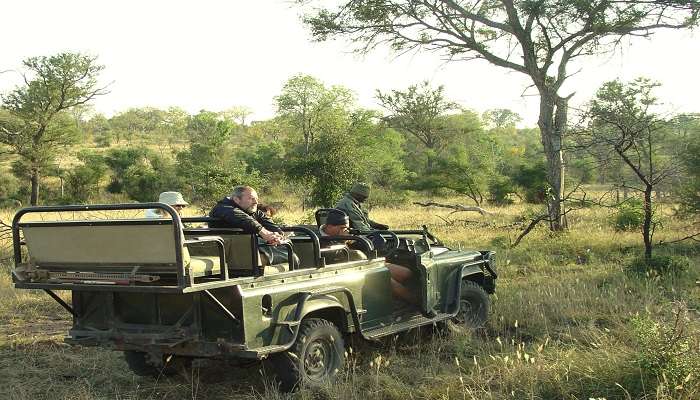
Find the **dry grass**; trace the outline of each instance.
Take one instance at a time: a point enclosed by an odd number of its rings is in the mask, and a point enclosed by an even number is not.
[[[378,344],[357,344],[338,383],[321,389],[303,389],[291,397],[302,399],[590,399],[700,399],[700,294],[699,247],[687,243],[657,248],[658,252],[689,257],[692,261],[689,273],[674,277],[637,277],[623,271],[630,259],[641,252],[641,236],[635,232],[614,232],[608,222],[609,210],[594,208],[579,211],[570,217],[571,230],[553,237],[545,227],[537,228],[517,248],[507,248],[519,232],[518,227],[506,228],[528,212],[526,205],[490,209],[496,214],[488,219],[469,212],[449,215],[449,211],[412,206],[371,210],[373,218],[399,229],[415,228],[424,224],[453,247],[497,249],[500,275],[491,318],[486,329],[472,333],[460,332],[428,340],[425,336],[401,337]],[[67,314],[44,293],[11,289],[7,265],[0,286],[0,398],[27,399],[275,399],[287,397],[275,391],[259,363],[245,369],[218,363],[191,370],[186,377],[149,379],[132,376],[117,352],[64,346],[60,339],[68,325]],[[664,226],[656,235],[655,240],[678,238],[688,233],[685,222],[668,216]],[[288,224],[312,221],[312,214],[298,210],[282,210],[279,217]],[[655,355],[666,356],[656,364],[647,362]],[[677,371],[691,371],[690,375],[674,377]],[[0,214],[0,220],[9,221],[11,214]],[[676,349],[673,344],[683,344],[676,353],[664,349]],[[647,341],[657,335],[660,342]]]

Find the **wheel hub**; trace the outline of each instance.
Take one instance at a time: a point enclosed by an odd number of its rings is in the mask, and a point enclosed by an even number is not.
[[[318,340],[309,344],[307,349],[306,356],[304,360],[304,365],[307,376],[318,377],[324,376],[329,365],[331,350],[327,342]]]

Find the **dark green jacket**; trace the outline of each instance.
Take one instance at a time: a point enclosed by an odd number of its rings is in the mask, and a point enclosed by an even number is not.
[[[381,229],[385,226],[368,218],[368,212],[361,207],[363,206],[348,193],[347,192],[337,204],[335,208],[342,210],[348,215],[351,228],[363,231],[370,231],[376,229]]]

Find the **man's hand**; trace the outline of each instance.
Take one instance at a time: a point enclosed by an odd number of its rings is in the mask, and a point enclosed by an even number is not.
[[[284,238],[281,234],[277,232],[273,232],[264,228],[259,232],[259,236],[265,240],[269,245],[271,245],[275,246],[281,244]]]
[[[384,224],[380,224],[378,223],[374,225],[377,230],[388,230],[389,228],[389,226]]]

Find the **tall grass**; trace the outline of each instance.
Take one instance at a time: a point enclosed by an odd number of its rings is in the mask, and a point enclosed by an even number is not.
[[[509,247],[523,226],[512,226],[528,209],[520,204],[492,209],[493,217],[416,207],[373,208],[372,217],[397,229],[416,228],[423,224],[453,247],[497,250],[500,276],[489,322],[484,329],[474,332],[455,331],[445,336],[416,333],[401,335],[375,343],[354,342],[348,352],[347,367],[335,384],[320,388],[304,388],[290,396],[277,392],[262,363],[246,367],[230,366],[222,362],[211,362],[174,377],[138,378],[131,374],[117,352],[62,345],[61,336],[69,324],[66,313],[43,293],[12,289],[5,264],[0,289],[0,398],[27,399],[280,399],[289,397],[301,399],[648,399],[700,399],[700,293],[698,261],[700,256],[699,246],[687,243],[656,247],[658,253],[689,257],[692,268],[682,275],[644,276],[626,273],[626,266],[643,250],[638,232],[616,232],[610,223],[609,210],[592,208],[580,211],[569,217],[570,231],[554,236],[544,227],[535,229],[517,248]],[[666,215],[664,227],[656,233],[656,239],[674,239],[688,234],[685,222]],[[311,222],[311,213],[298,210],[282,210],[279,217],[289,224]]]

